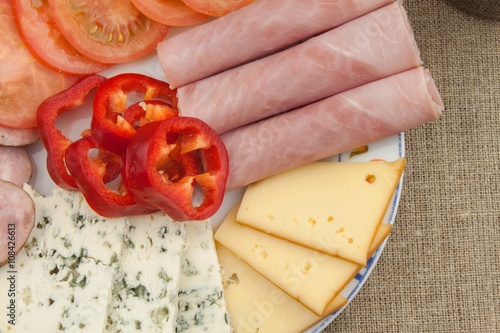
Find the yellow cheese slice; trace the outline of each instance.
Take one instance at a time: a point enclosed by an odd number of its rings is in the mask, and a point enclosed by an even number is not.
[[[223,273],[222,279],[224,287],[224,293],[233,328],[235,333],[297,333],[302,332],[324,318],[324,316],[318,316],[282,291],[245,263],[230,251],[218,243],[216,243],[219,260]],[[347,299],[339,294],[328,307],[329,313],[333,313],[347,303]]]
[[[215,240],[223,245],[249,265],[293,298],[297,300],[318,315],[322,315],[328,305],[341,290],[349,283],[359,270],[360,266],[351,262],[335,257],[321,253],[239,224],[235,220],[238,206],[235,206],[217,230],[214,236]]]
[[[348,304],[348,299],[342,295],[337,295],[329,305],[326,310],[324,315],[320,317],[322,319],[330,315],[339,310],[343,307]]]
[[[316,162],[272,176],[250,185],[245,192],[237,216],[238,222],[284,239],[331,255],[340,257],[364,266],[369,258],[369,251],[375,235],[382,221],[402,174],[405,164],[405,158],[400,158],[393,162],[379,161],[345,163],[339,162]]]
[[[226,218],[214,234],[214,239],[224,246],[290,296],[300,302],[318,315],[330,312],[325,309],[334,297],[339,294],[361,268],[359,265],[300,246],[247,227],[237,223],[235,219],[238,205],[231,210]],[[369,252],[371,256],[385,239],[391,231],[391,226],[383,223],[379,229]]]
[[[392,230],[392,225],[388,224],[381,224],[375,236],[369,251],[368,257],[372,257],[375,252],[382,244],[385,241]]]

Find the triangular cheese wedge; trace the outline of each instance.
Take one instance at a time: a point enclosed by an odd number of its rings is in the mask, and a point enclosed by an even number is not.
[[[381,223],[401,177],[405,164],[405,159],[401,158],[392,162],[378,161],[345,163],[339,162],[315,162],[270,177],[250,185],[245,192],[237,216],[238,222],[281,238],[315,250],[345,259],[364,266],[369,258],[369,251],[375,235]]]
[[[369,251],[369,253],[368,257],[372,257],[374,254],[382,244],[387,238],[392,230],[392,225],[388,224],[381,224],[375,236]]]
[[[280,332],[297,333],[304,331],[321,320],[325,316],[318,316],[275,286],[222,245],[216,243],[219,260],[223,273],[222,279],[224,287],[224,292],[233,328],[235,333],[276,333]],[[329,313],[335,312],[347,303],[347,299],[339,294],[328,306]]]
[[[226,218],[214,234],[214,239],[227,248],[254,269],[293,298],[300,302],[318,315],[331,312],[327,308],[328,304],[336,297],[360,270],[360,266],[348,261],[321,253],[270,235],[237,223],[235,219],[238,205],[231,210]],[[391,226],[383,223],[379,229],[370,250],[370,254],[374,253],[390,232]]]
[[[237,207],[235,207],[216,231],[214,238],[253,268],[290,296],[303,304],[318,315],[322,315],[328,305],[352,279],[360,269],[359,265],[312,250],[242,225],[235,222]]]

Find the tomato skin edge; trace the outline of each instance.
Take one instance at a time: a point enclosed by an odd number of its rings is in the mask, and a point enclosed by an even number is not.
[[[181,1],[164,1],[161,3],[155,0],[131,0],[135,7],[145,15],[154,20],[163,24],[171,26],[190,26],[204,21],[209,18],[209,16],[194,10]]]
[[[1,47],[0,60],[4,65],[0,76],[1,95],[0,100],[0,126],[23,129],[36,127],[36,110],[40,103],[48,97],[71,86],[80,76],[57,72],[39,62],[28,50],[20,35],[16,25],[11,0],[0,1],[0,43]]]
[[[148,32],[136,35],[133,39],[119,47],[94,41],[89,37],[87,32],[80,28],[78,21],[72,18],[65,7],[64,2],[57,0],[48,0],[57,25],[62,34],[75,49],[87,57],[96,61],[107,64],[114,64],[123,63],[139,59],[155,51],[158,42],[162,41],[168,34],[170,26],[162,24],[148,18],[149,22]]]
[[[55,34],[47,24],[37,22],[34,13],[42,9],[26,9],[22,2],[25,0],[11,0],[15,22],[17,26],[20,36],[26,47],[30,52],[40,63],[57,72],[69,74],[81,75],[92,74],[103,71],[112,65],[95,61],[86,57],[82,54],[72,57],[67,56],[74,61],[76,65],[72,65],[68,63],[60,61],[61,55],[76,51],[67,41],[63,42],[59,41],[59,44],[65,44],[65,46],[72,49],[65,52],[64,48],[59,48],[48,36]],[[39,30],[48,30],[44,35],[43,40],[35,39],[31,34]],[[44,15],[50,15],[50,10],[45,9]],[[41,6],[48,6],[48,4],[42,2]],[[30,29],[30,25],[35,25],[34,29]],[[52,29],[57,29],[57,27],[52,27]],[[50,55],[48,48],[50,48]]]
[[[254,2],[256,0],[234,0],[230,1],[224,0],[214,0],[210,1],[202,0],[182,0],[187,6],[198,12],[211,16],[218,17],[226,15],[232,12],[242,8]]]

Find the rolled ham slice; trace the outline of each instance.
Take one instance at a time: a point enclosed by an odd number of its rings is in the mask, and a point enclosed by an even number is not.
[[[399,2],[391,4],[286,50],[182,87],[178,88],[179,110],[181,115],[201,118],[220,134],[240,126],[286,111],[293,109],[364,84],[417,67],[421,64],[418,50],[403,7]]]
[[[29,236],[34,225],[35,219],[35,205],[30,195],[22,188],[12,183],[0,179],[0,267],[9,261],[15,262],[14,256],[18,253],[25,243]]]
[[[443,109],[443,103],[436,87],[428,71],[421,67],[367,84],[298,109],[233,130],[221,136],[228,151],[230,169],[227,190],[243,186],[285,170],[329,157],[394,135],[438,118]]]
[[[33,165],[27,150],[23,147],[14,147],[0,146],[0,179],[2,180],[11,182],[21,187],[31,179],[33,170]]]
[[[167,80],[173,88],[178,87],[196,81],[232,67],[271,53],[275,51],[330,29],[389,4],[395,0],[308,0],[258,0],[253,3],[223,17],[167,38],[156,47]]]
[[[21,146],[28,145],[35,142],[39,140],[39,133],[37,127],[31,128],[12,128],[0,126],[0,145],[7,146]]]

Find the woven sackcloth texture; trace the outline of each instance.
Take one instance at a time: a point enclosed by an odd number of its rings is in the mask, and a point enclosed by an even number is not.
[[[406,150],[407,162],[402,196],[393,232],[377,265],[364,287],[340,315],[324,332],[358,333],[367,332],[440,332],[500,332],[500,21],[491,21],[466,14],[445,0],[406,0],[404,4],[412,24],[424,63],[430,69],[442,95],[446,109],[439,120],[406,132]]]
[[[448,0],[456,6],[461,9],[482,17],[495,19],[500,20],[500,0]]]

